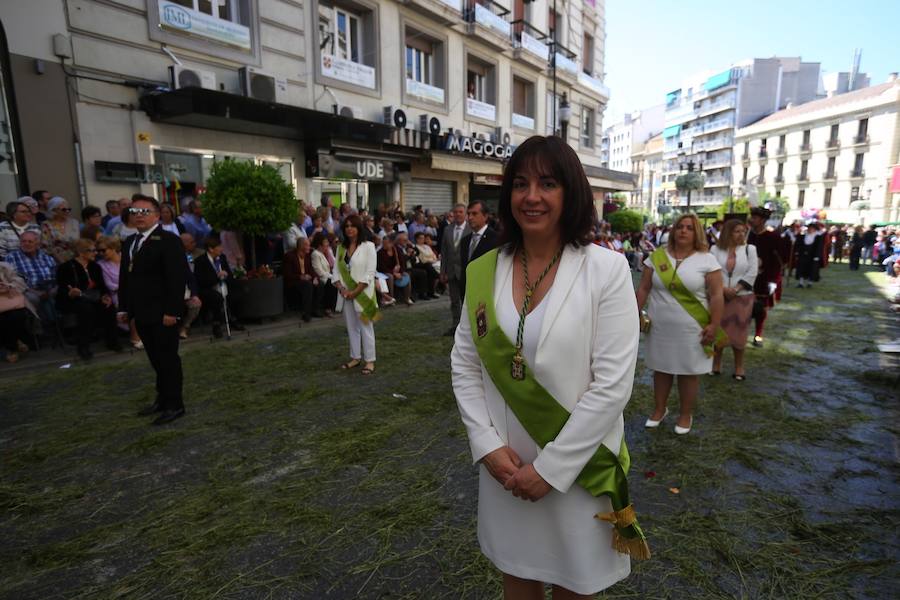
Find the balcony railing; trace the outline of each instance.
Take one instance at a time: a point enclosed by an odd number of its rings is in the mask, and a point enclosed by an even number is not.
[[[768,153],[766,148],[761,148],[758,152],[758,156],[760,159],[764,159],[768,157]]]
[[[766,179],[765,175],[759,174],[756,179],[759,185],[760,184],[765,184],[766,180]]]
[[[512,32],[512,42],[514,47],[522,49],[544,62],[549,61],[549,47],[546,42],[548,38],[547,34],[533,26],[527,21],[523,19],[519,19],[511,22]]]
[[[466,112],[467,116],[479,118],[489,121],[496,121],[496,108],[494,105],[490,104],[470,98],[466,98]]]
[[[807,154],[811,152],[811,144],[807,143],[802,143],[799,147],[799,152],[802,154]]]
[[[705,105],[702,105],[696,109],[698,116],[703,116],[731,109],[735,107],[735,100],[728,100],[726,101],[721,101]]]
[[[745,162],[749,162],[750,160],[750,155],[746,153],[745,152],[742,156],[742,161]]]
[[[786,148],[783,146],[781,146],[776,149],[776,156],[778,157],[782,157],[786,156]]]
[[[511,40],[512,28],[508,18],[510,11],[501,5],[491,0],[484,0],[485,4],[477,3],[470,0],[463,17],[469,24],[469,34],[475,34],[479,33],[475,26],[480,26],[497,36]],[[497,45],[494,40],[489,39],[488,41]],[[487,36],[481,35],[481,39]]]
[[[836,179],[836,174],[832,171],[826,171],[822,176],[823,180],[832,180]]]
[[[836,149],[840,147],[840,140],[838,139],[829,139],[827,142],[827,148],[830,149]]]
[[[854,169],[850,171],[850,177],[853,178],[863,178],[865,177],[865,173],[864,169]]]
[[[774,178],[774,182],[777,184],[783,184],[784,182],[784,176],[782,175],[776,175]]]
[[[853,140],[854,145],[860,145],[869,144],[871,138],[867,135],[858,135],[854,137],[854,142]]]
[[[800,182],[808,182],[809,178],[807,173],[800,173],[797,177],[797,181]]]

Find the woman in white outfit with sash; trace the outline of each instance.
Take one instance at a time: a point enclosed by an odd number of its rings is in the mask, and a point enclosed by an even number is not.
[[[626,577],[630,571],[629,555],[646,559],[650,554],[629,502],[625,477],[628,466],[622,412],[631,395],[638,341],[638,318],[629,267],[623,256],[588,243],[594,211],[591,191],[576,153],[559,138],[534,136],[519,146],[506,167],[499,208],[505,244],[468,265],[466,297],[452,355],[453,385],[474,460],[479,465],[478,538],[483,553],[502,572],[505,599],[544,599],[544,584],[552,585],[554,599],[589,597]]]

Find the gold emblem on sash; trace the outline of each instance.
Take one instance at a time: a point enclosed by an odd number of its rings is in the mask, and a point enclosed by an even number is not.
[[[484,337],[487,333],[487,328],[486,307],[485,303],[480,303],[476,311],[476,321],[477,335],[480,337]]]
[[[661,264],[659,268],[660,270],[660,271],[664,272],[668,270],[668,264]]]
[[[525,379],[525,372],[524,359],[521,354],[517,351],[513,358],[511,365],[511,375],[513,379],[521,381]]]

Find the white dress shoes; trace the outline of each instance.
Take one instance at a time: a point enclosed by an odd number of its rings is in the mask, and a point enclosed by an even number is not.
[[[674,432],[678,435],[684,435],[688,434],[691,430],[692,424],[692,417],[691,415],[689,426],[685,428],[680,426],[676,424],[674,428]]]
[[[659,427],[660,423],[665,419],[668,414],[668,409],[666,408],[664,413],[662,417],[658,420],[653,420],[648,418],[645,423],[645,428],[655,428]]]

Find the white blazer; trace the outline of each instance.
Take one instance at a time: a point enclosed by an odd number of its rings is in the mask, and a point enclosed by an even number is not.
[[[543,300],[547,305],[540,332],[535,364],[529,365],[538,381],[572,414],[556,439],[537,452],[533,467],[556,491],[566,492],[601,443],[618,455],[624,430],[622,413],[631,395],[639,338],[638,310],[629,267],[624,256],[592,244],[581,248],[566,247],[551,289]],[[505,402],[482,365],[472,338],[471,325],[464,305],[451,356],[453,385],[461,416],[467,431],[474,463],[503,445],[508,436],[505,426]],[[500,251],[494,281],[503,281],[512,267],[512,257]],[[495,304],[499,303],[500,286],[495,286]]]
[[[362,293],[375,299],[375,288],[374,284],[377,265],[377,256],[374,244],[367,241],[360,244],[350,259],[349,266],[351,277],[358,283],[366,282],[367,286]],[[336,257],[331,276],[333,282],[343,284],[338,268],[339,267],[338,258]],[[339,313],[343,308],[344,300],[343,296],[338,295],[336,309]],[[354,300],[354,305],[357,312],[363,312],[362,308],[358,301]]]
[[[331,273],[326,256],[318,250],[313,250],[311,254],[311,264],[316,275],[323,283],[331,280]]]
[[[715,245],[710,250],[711,254],[715,257],[722,268],[723,282],[726,288],[738,287],[740,280],[749,284],[750,290],[740,287],[737,295],[741,296],[753,294],[753,288],[759,266],[755,244],[745,244],[736,248],[734,269],[730,275],[726,269],[726,265],[729,253]]]

